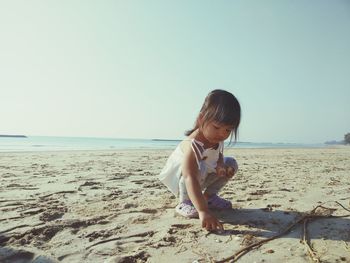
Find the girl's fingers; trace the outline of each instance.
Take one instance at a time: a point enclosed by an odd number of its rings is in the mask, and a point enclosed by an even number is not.
[[[223,230],[223,227],[221,223],[219,222],[217,222],[210,225],[212,226],[208,229],[207,227],[207,230],[213,230],[211,231],[219,230]]]
[[[205,222],[207,223],[203,223],[202,226],[204,228],[208,231],[215,230],[216,228],[216,227],[214,222]]]
[[[218,222],[218,226],[219,230],[224,230],[223,226],[221,222]]]
[[[227,176],[232,177],[234,175],[235,171],[233,167],[228,166],[226,169],[226,172]]]
[[[226,174],[226,169],[224,167],[220,167],[218,170],[218,175],[221,176],[225,176]]]

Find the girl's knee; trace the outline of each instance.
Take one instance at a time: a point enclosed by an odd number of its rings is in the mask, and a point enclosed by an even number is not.
[[[224,161],[225,165],[232,167],[233,167],[233,168],[235,172],[235,174],[237,173],[238,169],[238,164],[236,160],[232,157],[224,157]]]

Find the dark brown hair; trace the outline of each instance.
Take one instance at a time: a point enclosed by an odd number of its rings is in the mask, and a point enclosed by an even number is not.
[[[230,142],[234,133],[236,142],[237,139],[238,129],[240,123],[241,113],[241,108],[239,103],[236,97],[228,91],[222,90],[217,89],[212,91],[207,95],[194,125],[193,129],[186,131],[185,135],[189,135],[199,127],[199,117],[201,114],[204,123],[214,121],[220,124],[227,125],[233,125]]]

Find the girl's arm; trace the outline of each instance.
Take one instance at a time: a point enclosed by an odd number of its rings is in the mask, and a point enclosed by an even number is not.
[[[199,172],[197,163],[195,155],[189,143],[189,144],[184,145],[183,149],[184,153],[184,159],[182,167],[182,175],[184,178],[186,187],[189,197],[197,210],[203,227],[209,230],[223,229],[222,225],[209,211],[206,198],[205,199],[198,181]]]
[[[219,155],[218,164],[224,164],[223,153],[220,152]]]

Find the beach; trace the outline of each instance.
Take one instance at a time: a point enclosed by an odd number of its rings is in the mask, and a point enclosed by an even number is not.
[[[236,262],[311,262],[310,255],[322,262],[350,262],[350,215],[350,189],[350,146],[331,146],[323,148],[247,149],[230,149],[224,152],[226,156],[235,156],[239,165],[239,171],[219,194],[233,202],[233,210],[213,211],[224,225],[224,232],[208,232],[201,228],[199,220],[182,218],[173,214],[177,200],[157,178],[172,149],[139,149],[121,150],[0,153],[0,262],[109,262],[213,262],[226,259],[245,247],[275,236],[291,226],[290,231],[269,241],[252,248],[239,258]]]

